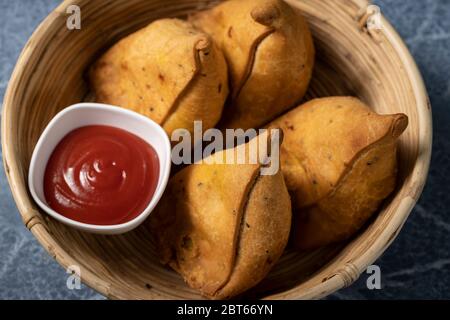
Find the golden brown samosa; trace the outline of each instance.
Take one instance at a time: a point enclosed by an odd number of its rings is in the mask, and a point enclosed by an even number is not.
[[[255,128],[265,124],[300,101],[306,92],[312,73],[314,62],[314,49],[312,37],[306,21],[300,13],[281,0],[229,0],[209,10],[198,13],[190,17],[195,26],[212,35],[225,55],[230,70],[231,96],[230,107],[225,110],[221,127],[228,128]]]
[[[283,128],[285,134],[280,156],[284,177],[292,198],[294,211],[293,240],[298,247],[304,249],[314,248],[347,239],[357,231],[379,207],[382,201],[395,189],[397,173],[397,141],[408,125],[408,118],[405,114],[379,115],[372,111],[358,99],[350,97],[331,97],[313,100],[289,112],[273,122],[271,126]]]
[[[261,175],[261,164],[192,164],[178,173],[170,181],[163,197],[155,210],[150,216],[149,225],[162,261],[181,274],[189,286],[200,291],[204,296],[215,299],[227,299],[237,295],[252,287],[262,280],[281,255],[288,241],[291,224],[291,205],[289,195],[280,170],[275,175]],[[208,163],[224,157],[225,151],[220,151],[211,156],[213,160],[207,158]]]
[[[176,19],[163,19],[157,21],[121,40],[105,53],[95,64],[90,72],[90,82],[98,102],[116,105],[133,110],[147,116],[162,126],[170,136],[175,129],[183,128],[193,132],[193,120],[202,120],[204,129],[213,127],[220,119],[224,103],[228,94],[228,84],[227,67],[223,54],[216,46],[208,35],[195,29],[190,23]]]

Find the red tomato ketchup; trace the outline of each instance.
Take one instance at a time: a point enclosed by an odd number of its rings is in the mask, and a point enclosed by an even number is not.
[[[156,189],[159,177],[159,160],[155,150],[145,141],[131,133],[114,127],[97,125],[78,128],[64,137],[54,150],[47,164],[44,179],[44,190],[46,201],[52,209],[68,218],[84,223],[99,225],[113,225],[127,222],[138,216],[148,205]]]

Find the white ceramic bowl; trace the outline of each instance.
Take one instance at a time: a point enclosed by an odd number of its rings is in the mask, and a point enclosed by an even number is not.
[[[163,128],[148,118],[132,111],[110,105],[91,103],[79,103],[64,109],[51,120],[40,137],[32,155],[28,178],[31,195],[39,206],[52,217],[72,227],[85,231],[103,234],[119,234],[132,230],[143,222],[157,205],[167,185],[170,173],[171,163],[171,145],[168,137]],[[57,144],[70,132],[77,128],[91,125],[105,125],[120,128],[136,135],[151,145],[155,150],[159,158],[160,164],[159,180],[154,195],[145,210],[132,220],[122,224],[112,225],[95,225],[83,223],[70,219],[58,213],[48,206],[44,194],[44,176],[47,163]]]

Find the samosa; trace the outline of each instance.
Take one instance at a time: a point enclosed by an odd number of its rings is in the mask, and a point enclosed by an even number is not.
[[[195,26],[210,34],[224,52],[230,71],[231,95],[229,108],[227,107],[220,125],[224,128],[256,128],[268,122],[300,101],[305,94],[312,75],[314,60],[314,47],[312,37],[307,23],[302,14],[281,0],[229,0],[209,10],[192,15],[190,19]]]
[[[291,205],[289,195],[281,171],[271,175],[261,175],[262,161],[255,164],[247,160],[242,164],[218,164],[224,162],[226,151],[220,151],[205,159],[203,164],[198,163],[188,166],[171,178],[165,193],[149,220],[151,232],[155,239],[156,249],[160,253],[162,262],[169,265],[183,277],[189,286],[200,291],[204,296],[215,299],[227,299],[237,295],[254,286],[263,279],[281,255],[288,241],[291,224]],[[246,145],[241,145],[234,149],[238,150]],[[260,136],[250,141],[251,144]]]
[[[119,41],[98,60],[90,71],[90,81],[97,101],[127,108],[147,116],[162,126],[170,136],[174,130],[182,128],[192,133],[195,120],[201,120],[205,129],[214,127],[221,117],[223,107],[228,94],[228,79],[226,62],[222,53],[207,34],[197,30],[188,22],[176,19],[161,19]]]
[[[271,126],[284,129],[284,143],[281,147],[281,164],[286,183],[292,197],[294,214],[293,241],[301,249],[309,249],[348,239],[360,229],[369,218],[379,207],[381,203],[395,188],[397,175],[397,140],[407,127],[408,119],[405,114],[381,115],[374,112],[357,98],[349,97],[330,97],[310,101],[289,112],[273,122]]]

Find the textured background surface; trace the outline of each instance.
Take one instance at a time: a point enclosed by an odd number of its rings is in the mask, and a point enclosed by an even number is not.
[[[330,299],[404,299],[408,298],[439,299],[450,298],[450,172],[449,168],[450,150],[450,0],[376,0],[383,12],[397,29],[407,43],[419,66],[425,79],[433,107],[434,129],[434,146],[432,164],[429,180],[422,197],[396,241],[377,262],[382,272],[382,290],[369,291],[366,287],[367,275],[363,275],[355,284],[333,295]],[[8,187],[2,165],[0,171],[0,298],[27,299],[102,299],[103,297],[88,288],[71,291],[66,288],[66,273],[58,264],[51,259],[27,230],[23,227]],[[0,0],[0,99],[2,100],[7,83],[16,60],[24,44],[40,21],[58,4],[59,0]]]

